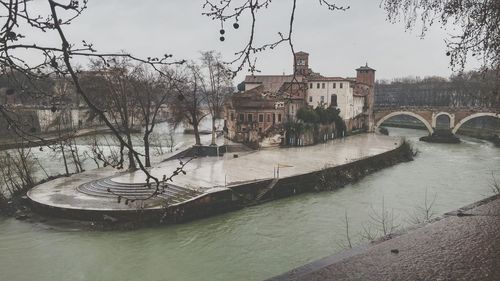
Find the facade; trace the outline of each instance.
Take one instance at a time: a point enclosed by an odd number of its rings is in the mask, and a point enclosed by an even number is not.
[[[244,82],[244,90],[234,94],[230,102],[226,106],[226,111],[225,115],[227,136],[232,140],[239,142],[257,143],[277,134],[284,135],[284,128],[283,124],[289,121],[295,121],[297,111],[303,107],[315,108],[319,106],[334,107],[340,110],[340,116],[344,121],[348,131],[360,129],[373,130],[373,111],[375,71],[367,65],[356,69],[357,76],[353,78],[333,77],[324,76],[318,73],[313,72],[309,65],[309,53],[299,52],[295,54],[294,69],[294,75],[247,75]]]

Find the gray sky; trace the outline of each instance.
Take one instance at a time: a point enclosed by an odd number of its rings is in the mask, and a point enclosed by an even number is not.
[[[422,77],[432,75],[449,76],[451,72],[445,46],[446,31],[437,26],[431,28],[424,39],[419,39],[419,31],[405,32],[403,24],[392,24],[386,21],[386,14],[379,6],[379,0],[368,0],[339,1],[336,3],[350,5],[351,9],[345,12],[339,11],[331,12],[314,0],[299,0],[296,15],[294,38],[295,50],[310,52],[310,67],[324,75],[339,76],[355,76],[354,69],[366,63],[377,70],[376,79],[388,79],[413,75]],[[219,50],[227,60],[233,59],[233,54],[245,46],[249,33],[249,19],[240,18],[240,27],[237,31],[232,28],[232,23],[228,23],[225,42],[219,42],[220,23],[201,15],[203,0],[170,0],[164,1],[142,0],[108,0],[104,1],[90,0],[88,10],[67,29],[71,42],[79,42],[83,39],[93,43],[99,51],[108,52],[125,50],[139,56],[161,56],[165,53],[172,53],[178,59],[196,59],[200,57],[199,52],[203,50]],[[272,2],[269,8],[258,12],[257,41],[263,43],[276,39],[278,31],[287,31],[291,1],[281,0]],[[262,74],[274,74],[291,73],[292,63],[290,50],[284,46],[258,55],[258,68],[262,70]],[[31,34],[36,40],[58,43],[57,38],[50,34]],[[237,77],[236,84],[240,81],[246,73],[242,73]],[[45,1],[39,1],[40,9],[47,5]]]

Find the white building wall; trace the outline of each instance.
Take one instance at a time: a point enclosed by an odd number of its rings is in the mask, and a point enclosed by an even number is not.
[[[350,86],[351,82],[347,80],[331,81],[323,81],[319,80],[315,81],[308,81],[307,102],[309,106],[315,107],[319,106],[323,100],[326,107],[330,106],[331,100],[331,95],[337,95],[337,106],[340,110],[340,116],[345,120],[352,119],[354,115],[354,107],[353,90]],[[342,82],[342,88],[339,86]],[[325,85],[323,89],[323,84]]]

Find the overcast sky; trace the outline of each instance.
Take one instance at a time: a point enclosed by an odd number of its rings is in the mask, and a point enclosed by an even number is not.
[[[331,76],[355,76],[354,69],[366,63],[377,70],[376,79],[388,79],[412,75],[421,77],[433,75],[447,76],[451,74],[444,40],[447,36],[447,32],[437,26],[431,28],[424,39],[419,38],[419,30],[406,32],[402,23],[392,24],[386,21],[386,15],[378,0],[363,0],[341,1],[336,3],[351,5],[347,12],[337,11],[333,12],[318,4],[317,0],[298,0],[294,32],[294,43],[296,51],[304,51],[310,53],[310,66],[314,71]],[[199,52],[205,50],[219,50],[227,60],[232,59],[234,53],[245,46],[249,33],[249,19],[240,18],[240,29],[234,30],[230,22],[226,28],[226,39],[223,43],[219,39],[220,23],[201,15],[203,0],[168,0],[164,1],[142,0],[109,0],[103,1],[89,0],[88,10],[70,26],[65,28],[72,42],[79,42],[83,39],[93,43],[99,51],[108,52],[125,50],[139,56],[161,56],[166,53],[172,53],[177,59],[196,59],[200,57]],[[292,1],[281,0],[272,2],[268,9],[258,12],[257,41],[263,43],[277,38],[277,31],[287,31]],[[286,46],[258,55],[258,68],[262,70],[262,74],[275,74],[290,73],[292,69],[292,60],[290,50]],[[31,34],[35,40],[57,43],[57,37],[50,34]],[[47,1],[37,1],[38,9],[44,9]],[[245,72],[236,77],[240,82]]]

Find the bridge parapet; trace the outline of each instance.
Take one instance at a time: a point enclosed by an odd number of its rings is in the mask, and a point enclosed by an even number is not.
[[[488,107],[460,107],[438,106],[396,106],[398,107],[392,106],[375,106],[374,111],[414,111],[422,111],[445,112],[451,113],[458,112],[487,112],[500,113],[500,108]]]

